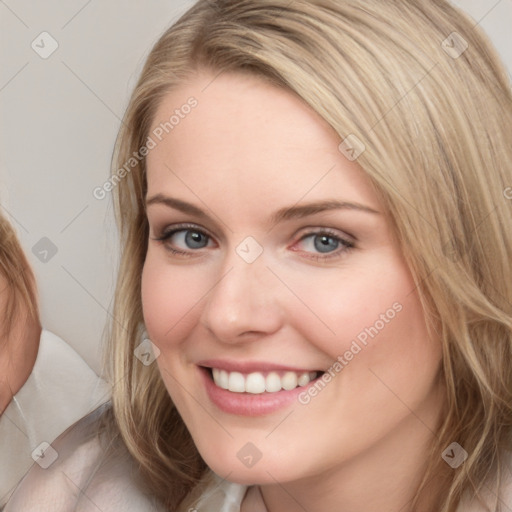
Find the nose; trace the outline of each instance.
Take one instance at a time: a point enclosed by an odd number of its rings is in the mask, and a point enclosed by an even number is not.
[[[271,273],[265,265],[262,258],[252,263],[247,263],[236,255],[224,267],[224,272],[207,296],[201,314],[201,323],[220,341],[226,343],[234,343],[252,340],[275,333],[281,328],[283,321],[283,309],[279,295],[279,290]]]

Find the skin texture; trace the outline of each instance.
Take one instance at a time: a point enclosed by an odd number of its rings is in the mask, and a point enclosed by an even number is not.
[[[4,412],[15,394],[19,391],[29,377],[37,357],[41,328],[38,320],[28,320],[22,315],[14,323],[8,336],[3,336],[0,342],[0,413]],[[0,275],[0,311],[5,311],[10,290],[6,278]]]
[[[269,512],[305,510],[339,511],[342,502],[344,512],[407,510],[424,465],[426,447],[437,424],[444,396],[438,383],[442,344],[429,336],[414,283],[372,184],[356,162],[351,162],[337,149],[341,139],[317,114],[290,93],[250,76],[225,73],[217,77],[202,70],[163,100],[154,119],[155,128],[194,95],[199,105],[148,154],[148,215],[150,238],[142,279],[143,310],[149,336],[161,351],[157,361],[163,380],[207,464],[222,477],[245,484],[259,484]],[[296,401],[283,409],[260,417],[246,417],[221,411],[209,399],[197,368],[198,361],[215,358],[239,362],[267,362],[311,370],[326,370],[350,348],[354,338],[374,324],[395,304],[401,309],[306,406]],[[298,218],[274,220],[272,215],[283,208],[331,200],[361,204],[375,212],[346,208],[320,211]],[[161,242],[157,237],[185,223],[209,235],[205,248],[194,249],[187,246],[183,231]],[[327,228],[329,235],[348,240],[354,247],[348,249],[341,243],[332,253],[319,253],[314,243]],[[250,235],[263,247],[263,253],[250,265],[235,250]],[[157,195],[175,198],[204,210],[204,217],[151,201]],[[236,453],[250,441],[261,453],[261,459],[250,468],[241,463]],[[172,249],[186,252],[173,255]]]

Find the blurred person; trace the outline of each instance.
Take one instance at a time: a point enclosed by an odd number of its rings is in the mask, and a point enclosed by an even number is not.
[[[0,350],[0,508],[4,506],[10,493],[36,460],[45,452],[46,443],[50,443],[75,422],[109,398],[108,387],[68,344],[51,332],[42,328],[39,313],[36,285],[33,273],[12,227],[5,217],[0,214],[0,313],[1,317]]]

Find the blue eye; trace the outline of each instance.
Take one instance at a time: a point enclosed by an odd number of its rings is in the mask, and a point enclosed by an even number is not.
[[[340,240],[334,237],[327,235],[313,235],[314,242],[314,246],[317,251],[322,253],[326,253],[331,252],[337,249],[340,244]]]
[[[174,237],[176,241],[183,241],[187,248],[194,249],[198,249],[203,248],[207,246],[209,241],[209,237],[203,233],[197,231],[187,230],[183,230],[175,233]]]
[[[165,244],[167,249],[172,253],[177,254],[186,254],[192,251],[203,249],[212,246],[213,244],[211,237],[198,229],[188,228],[178,228],[164,233],[159,237],[155,239]]]
[[[314,257],[320,258],[325,257],[336,256],[354,247],[353,243],[346,240],[337,235],[323,231],[321,232],[308,234],[302,237],[298,243],[299,247],[299,250],[309,253]]]

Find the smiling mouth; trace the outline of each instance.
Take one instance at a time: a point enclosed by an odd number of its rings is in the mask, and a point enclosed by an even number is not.
[[[284,390],[289,391],[299,387],[304,387],[321,376],[324,371],[300,372],[289,371],[281,372],[272,371],[268,372],[253,372],[246,374],[234,371],[228,371],[223,369],[202,367],[208,372],[211,379],[217,387],[236,393],[247,393],[251,394],[276,393]]]

